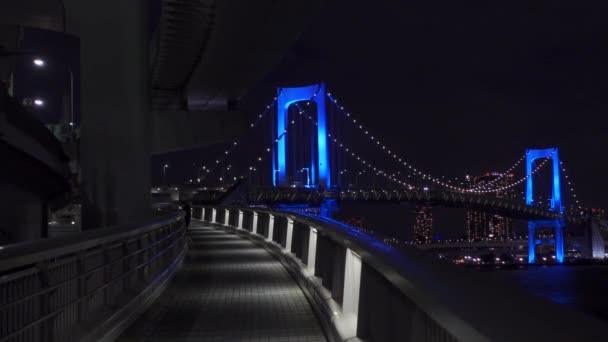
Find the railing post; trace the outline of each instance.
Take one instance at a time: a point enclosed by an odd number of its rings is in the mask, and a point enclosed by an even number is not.
[[[229,225],[230,211],[229,209],[223,209],[225,210],[224,225],[227,226]]]
[[[288,217],[287,222],[287,226],[286,239],[285,250],[287,253],[291,252],[292,243],[293,235],[293,227],[294,223],[292,219]]]
[[[167,252],[165,252],[166,258],[165,257],[166,262],[164,266],[163,265],[163,269],[170,265],[173,259],[174,253],[173,254],[174,248],[170,248],[168,247],[172,244],[173,240],[166,239],[164,243],[163,249],[168,248],[169,248]],[[172,232],[176,230],[181,229],[182,225],[182,222],[178,220],[178,221],[169,224],[166,228],[166,234],[163,238],[171,235]]]
[[[128,240],[123,242],[122,247],[122,253],[123,261],[122,265],[123,269],[122,270],[122,274],[125,275],[129,272],[130,268],[128,254],[129,254],[129,250],[128,246],[129,242]],[[130,289],[130,285],[131,277],[127,276],[123,278],[123,292],[125,292],[129,290]]]
[[[40,286],[41,290],[45,289],[50,287],[50,278],[48,268],[48,261],[45,261],[38,263],[37,267],[39,270],[38,277],[39,275]],[[54,339],[53,322],[54,318],[49,318],[41,322],[40,328],[41,326],[40,336],[46,341],[53,341]],[[46,292],[40,296],[40,303],[39,309],[41,318],[51,312],[51,297],[53,292]]]
[[[237,227],[239,229],[243,229],[243,211],[239,210],[238,212],[238,216]]]
[[[212,209],[212,214],[211,223],[216,223],[217,217],[217,209],[215,208]]]
[[[274,215],[270,214],[269,214],[268,233],[266,239],[268,241],[272,241],[273,237],[274,225]]]
[[[354,315],[355,322],[354,327],[354,331],[350,332],[352,336],[356,335],[356,323],[358,315],[359,297],[360,292],[361,272],[362,264],[361,257],[353,251],[347,248],[346,251],[344,276],[343,299],[342,312],[346,315]]]
[[[103,305],[109,305],[111,301],[111,296],[110,292],[111,286],[106,286],[106,285],[110,283],[112,275],[111,276],[112,271],[111,267],[107,267],[110,262],[110,257],[108,245],[102,246],[103,250],[103,283],[104,287],[103,292]]]
[[[144,251],[145,245],[143,241],[143,239],[145,235],[140,235],[137,240],[138,244],[138,249],[137,266],[140,267],[138,273],[138,281],[145,282],[145,281],[147,277],[148,266],[143,266],[145,263],[147,259],[147,251]]]
[[[83,321],[86,319],[87,307],[87,294],[85,273],[86,271],[86,252],[79,252],[76,256],[76,267],[78,276],[77,285],[77,293],[79,301],[78,306],[78,321]]]
[[[258,214],[259,213],[255,212],[253,213],[252,228],[252,232],[253,234],[257,234],[258,215]]]
[[[308,256],[307,261],[306,263],[308,268],[312,273],[314,276],[315,268],[316,257],[317,241],[317,229],[312,227],[310,227],[309,233]]]

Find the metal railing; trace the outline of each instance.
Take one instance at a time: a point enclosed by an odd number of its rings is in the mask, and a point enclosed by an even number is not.
[[[429,341],[433,342],[518,341],[561,340],[574,336],[581,341],[604,341],[608,324],[545,299],[533,296],[509,283],[479,273],[442,262],[415,247],[407,246],[397,249],[385,244],[379,239],[334,220],[297,212],[248,207],[204,207],[194,207],[193,217],[229,229],[263,246],[280,259],[291,272],[320,314],[322,323],[331,333],[333,341],[396,341]]]
[[[143,227],[119,227],[90,231],[66,237],[0,247],[0,342],[59,341],[112,339],[128,321],[134,319],[133,312],[140,312],[143,306],[162,291],[163,287],[182,261],[187,251],[183,214],[171,213]]]

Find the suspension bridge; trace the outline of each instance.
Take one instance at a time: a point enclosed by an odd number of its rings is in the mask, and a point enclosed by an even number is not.
[[[528,221],[529,237],[529,263],[535,262],[535,246],[541,244],[555,244],[556,261],[564,262],[563,230],[566,224],[575,224],[585,228],[591,225],[582,214],[583,208],[575,192],[573,181],[569,178],[557,147],[525,150],[524,155],[503,171],[494,174],[493,179],[475,185],[466,178],[439,176],[425,170],[398,152],[397,148],[389,146],[380,135],[374,134],[329,91],[324,83],[300,87],[280,87],[272,101],[250,125],[252,140],[245,142],[235,140],[210,167],[202,167],[203,173],[190,181],[195,188],[199,183],[221,185],[224,190],[234,184],[231,197],[219,191],[212,196],[198,196],[209,201],[223,199],[223,204],[268,205],[307,203],[317,205],[329,201],[416,202],[431,205],[470,209]],[[535,194],[537,174],[550,167],[550,199],[541,199]],[[534,236],[539,228],[554,228],[554,239],[538,239]],[[248,145],[245,157],[238,153],[242,145]],[[207,192],[198,187],[199,192]]]

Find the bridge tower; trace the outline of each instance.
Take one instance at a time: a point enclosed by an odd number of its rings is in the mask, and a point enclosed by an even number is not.
[[[327,137],[326,88],[324,83],[300,87],[283,87],[277,89],[276,139],[279,140],[274,144],[273,157],[273,168],[272,173],[273,186],[288,186],[286,161],[287,157],[286,141],[283,137],[287,129],[288,123],[288,110],[290,105],[298,102],[305,101],[315,102],[317,110],[317,139],[311,145],[312,154],[315,154],[308,168],[310,183],[325,188],[330,188],[331,186],[329,158]]]
[[[528,221],[528,262],[533,264],[536,260],[536,246],[543,244],[555,244],[555,252],[556,262],[563,263],[564,259],[564,234],[565,220],[561,219],[555,220],[532,220]],[[536,238],[536,230],[539,228],[555,228],[554,239],[542,239]]]
[[[533,164],[536,159],[543,158],[549,158],[552,162],[552,196],[550,209],[553,211],[558,211],[559,213],[563,213],[561,194],[560,169],[560,163],[559,159],[558,148],[550,148],[546,149],[528,149],[526,152],[526,175],[530,175],[527,179],[526,190],[526,205],[533,205],[533,177],[531,176],[533,169]]]
[[[532,220],[528,221],[528,262],[533,264],[536,260],[536,246],[540,244],[551,243],[555,243],[555,256],[558,263],[564,262],[564,244],[563,233],[565,222],[562,218],[555,220]],[[550,210],[563,214],[563,209],[561,196],[560,165],[558,148],[548,148],[546,149],[528,149],[526,152],[526,175],[528,175],[526,187],[526,205],[533,205],[533,179],[532,175],[534,160],[542,158],[549,158],[552,162],[552,197],[550,203]],[[555,228],[555,234],[553,239],[536,239],[536,230],[539,228],[551,228]]]

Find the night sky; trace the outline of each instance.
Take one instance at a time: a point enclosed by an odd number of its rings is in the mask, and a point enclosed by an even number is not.
[[[505,170],[529,148],[560,147],[560,155],[576,185],[576,190],[584,205],[608,207],[608,179],[608,163],[605,156],[608,144],[605,138],[607,101],[608,24],[605,19],[608,3],[599,1],[490,2],[480,1],[461,3],[445,1],[407,2],[382,0],[371,3],[338,0],[328,7],[311,25],[281,62],[258,87],[242,100],[241,104],[252,111],[259,110],[272,96],[276,85],[297,85],[325,81],[342,104],[390,146],[419,167],[437,175],[455,176]]]

